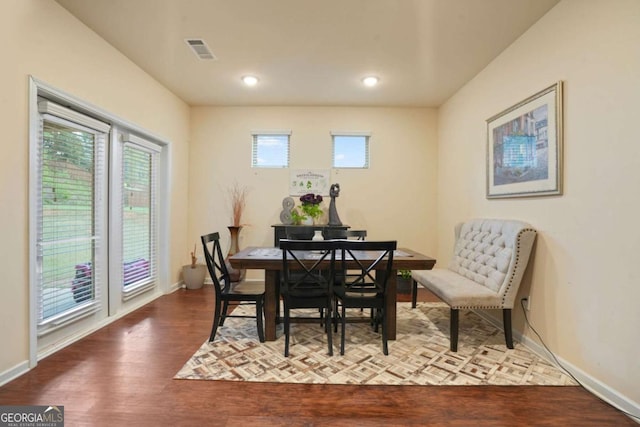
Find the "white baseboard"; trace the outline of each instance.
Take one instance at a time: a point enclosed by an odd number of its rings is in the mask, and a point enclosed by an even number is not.
[[[0,386],[1,386],[17,378],[25,373],[29,371],[29,361],[23,361],[17,365],[1,373],[0,374]]]
[[[520,343],[540,357],[544,359],[553,365],[568,372],[587,390],[605,402],[617,409],[634,415],[640,418],[640,404],[630,399],[608,385],[590,375],[576,366],[556,355],[551,355],[541,343],[523,335],[519,330],[513,330],[513,334],[514,340]],[[491,316],[485,310],[474,310],[475,313],[499,329],[504,331],[503,325],[501,321]],[[639,423],[640,419],[630,418]],[[554,360],[554,356],[558,360]]]

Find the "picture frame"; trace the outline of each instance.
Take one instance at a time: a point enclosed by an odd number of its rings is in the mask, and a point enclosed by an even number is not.
[[[487,119],[487,136],[486,195],[487,199],[502,198],[562,195],[562,190],[562,80],[505,110]]]

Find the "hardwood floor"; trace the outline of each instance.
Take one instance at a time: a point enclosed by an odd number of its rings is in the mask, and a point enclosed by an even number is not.
[[[66,426],[352,426],[397,426],[406,425],[463,426],[637,426],[633,421],[580,387],[484,386],[342,386],[221,382],[171,379],[175,374],[208,337],[211,325],[213,294],[211,286],[198,290],[181,290],[161,298],[74,344],[41,361],[35,369],[0,388],[0,405],[64,405]],[[422,289],[418,300],[433,299]],[[409,302],[409,296],[400,294],[399,298]]]

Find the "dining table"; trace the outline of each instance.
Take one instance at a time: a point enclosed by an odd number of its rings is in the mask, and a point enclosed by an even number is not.
[[[282,249],[275,247],[259,247],[251,246],[239,251],[228,258],[231,265],[234,269],[258,270],[264,270],[265,293],[264,312],[265,340],[270,341],[276,340],[276,327],[279,320],[279,287],[281,272],[283,268],[283,262]],[[394,253],[391,273],[387,283],[387,301],[385,309],[387,316],[386,330],[390,340],[396,340],[396,310],[397,290],[396,279],[398,270],[431,270],[437,261],[433,258],[408,248],[398,248]],[[300,255],[302,258],[312,260],[319,255],[310,251]],[[351,264],[347,261],[347,268],[359,268],[356,263]],[[373,252],[369,254],[372,261],[379,253]],[[327,267],[331,261],[326,259]],[[375,274],[384,274],[382,271]]]

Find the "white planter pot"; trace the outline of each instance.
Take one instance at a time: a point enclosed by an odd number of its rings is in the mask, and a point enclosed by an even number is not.
[[[182,273],[183,281],[188,289],[198,289],[203,286],[207,271],[206,265],[200,264],[196,264],[194,268],[190,265],[186,265],[182,267]]]

